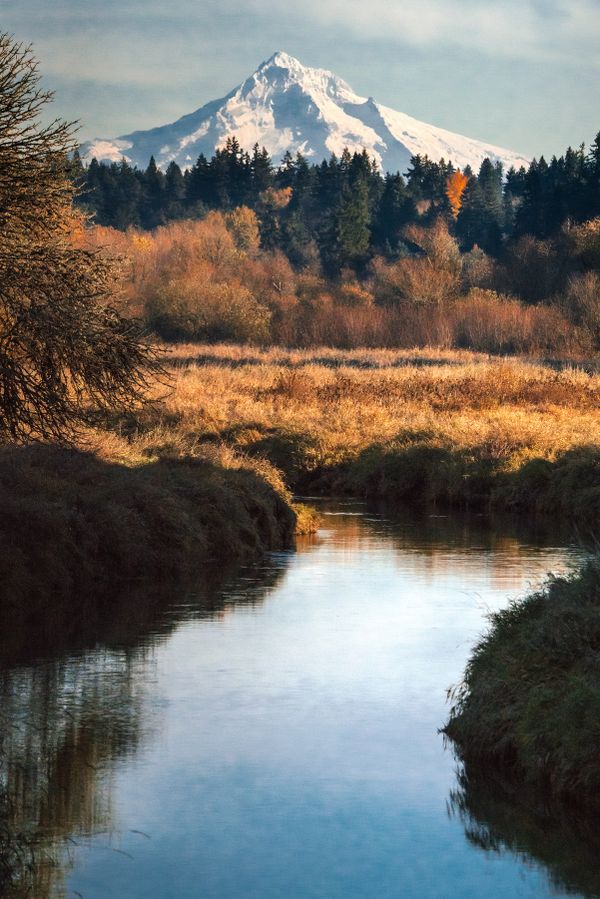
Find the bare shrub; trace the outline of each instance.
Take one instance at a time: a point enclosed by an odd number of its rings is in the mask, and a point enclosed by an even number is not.
[[[559,301],[561,306],[569,320],[581,328],[588,337],[594,349],[600,348],[600,275],[596,272],[592,271],[579,275],[575,275],[570,278],[565,291]]]
[[[499,290],[514,294],[528,302],[537,302],[549,299],[562,289],[565,279],[564,261],[555,243],[549,240],[543,241],[527,234],[507,249],[503,266],[499,268],[496,285]]]
[[[447,311],[452,333],[452,346],[467,347],[480,351],[499,354],[540,352],[563,352],[569,348],[570,332],[568,323],[558,310],[545,306],[527,306],[512,298],[499,295],[492,291],[477,289],[471,291],[468,296],[457,301]]]
[[[582,264],[587,268],[600,269],[600,218],[595,218],[578,225],[568,225],[565,229],[564,233],[570,252],[581,260]]]

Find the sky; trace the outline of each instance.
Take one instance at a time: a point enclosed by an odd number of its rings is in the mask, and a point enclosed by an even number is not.
[[[559,154],[569,145],[589,144],[600,129],[600,0],[317,0],[177,0],[176,4],[155,0],[0,0],[0,29],[34,45],[46,86],[55,92],[52,114],[80,122],[82,138],[109,137],[166,123],[228,93],[277,50],[284,50],[306,64],[332,70],[361,94],[421,120],[532,156]]]

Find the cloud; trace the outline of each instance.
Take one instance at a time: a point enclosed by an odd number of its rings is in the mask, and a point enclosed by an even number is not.
[[[112,47],[118,47],[120,35],[130,40],[129,53],[144,59],[138,45],[147,36],[157,40],[177,30],[186,49],[192,50],[192,40],[199,44],[198,51],[219,32],[219,26],[228,21],[230,27],[227,32],[230,44],[261,28],[268,34],[292,21],[365,40],[385,40],[422,48],[457,47],[497,57],[516,57],[534,60],[553,60],[574,64],[600,65],[600,16],[598,0],[368,0],[300,0],[286,5],[277,0],[183,0],[166,9],[163,0],[106,0],[101,4],[87,0],[58,0],[49,7],[46,0],[21,0],[8,15],[8,21],[27,22],[40,31],[59,40],[68,36],[75,41],[69,56],[73,57],[83,43],[94,59],[94,50],[90,35],[111,36]]]
[[[569,142],[577,144],[597,131],[597,86],[600,63],[600,0],[368,0],[296,0],[286,5],[279,0],[178,0],[174,5],[157,0],[1,0],[2,28],[33,44],[47,86],[56,89],[56,109],[62,116],[83,121],[86,135],[119,134],[169,121],[231,90],[276,49],[285,49],[308,65],[332,68],[358,91],[431,122],[505,146],[515,146],[531,154],[562,152]]]
[[[597,0],[548,0],[543,4],[536,0],[426,0],[394,0],[371,0],[367,3],[362,0],[304,0],[287,8],[286,15],[301,18],[309,17],[320,26],[347,32],[363,38],[391,40],[419,47],[459,47],[495,56],[556,60],[578,64],[585,62],[600,65],[600,15]],[[250,0],[255,11],[265,14],[273,7],[272,0]]]

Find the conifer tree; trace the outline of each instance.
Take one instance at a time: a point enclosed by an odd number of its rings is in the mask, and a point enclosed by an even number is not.
[[[265,147],[259,148],[258,142],[254,145],[250,165],[250,189],[255,197],[269,188],[273,186],[273,168],[271,159]]]
[[[169,220],[181,218],[184,213],[184,203],[186,195],[186,185],[184,176],[181,171],[180,167],[172,160],[167,168],[165,175],[165,220]]]
[[[158,169],[154,156],[151,156],[148,167],[140,179],[141,189],[141,212],[140,216],[143,227],[147,229],[151,229],[164,222],[165,188],[165,175]]]
[[[416,218],[416,212],[414,202],[408,191],[404,180],[400,174],[396,173],[395,175],[386,175],[381,197],[376,209],[373,230],[373,238],[376,246],[382,249],[388,247],[392,253],[398,245],[402,229]]]
[[[365,261],[368,253],[370,241],[370,221],[367,182],[363,179],[359,179],[351,188],[347,186],[343,188],[337,207],[334,219],[334,245],[332,249],[336,267],[340,268],[347,265],[357,266]]]

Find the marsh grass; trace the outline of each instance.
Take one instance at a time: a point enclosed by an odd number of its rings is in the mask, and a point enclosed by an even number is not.
[[[431,503],[549,513],[594,528],[600,512],[600,375],[582,369],[435,349],[413,351],[320,349],[307,351],[228,346],[185,345],[164,350],[164,363],[172,379],[169,393],[161,382],[138,410],[106,420],[103,428],[87,431],[78,451],[47,446],[7,447],[0,450],[0,575],[3,620],[8,628],[26,620],[35,628],[36,615],[50,595],[57,613],[77,607],[91,618],[103,611],[91,597],[122,583],[173,579],[190,567],[205,571],[292,543],[294,526],[300,534],[316,530],[318,517],[306,506],[293,510],[292,493],[347,494],[424,508]]]
[[[289,488],[298,493],[349,494],[420,504],[431,502],[565,514],[593,523],[600,509],[600,375],[577,366],[560,366],[466,352],[433,349],[410,351],[317,349],[313,351],[270,349],[223,345],[209,346],[183,345],[166,353],[166,363],[172,374],[172,392],[152,409],[114,425],[129,442],[129,449],[143,455],[186,455],[207,444],[228,447],[250,459],[267,460],[281,472]]]

